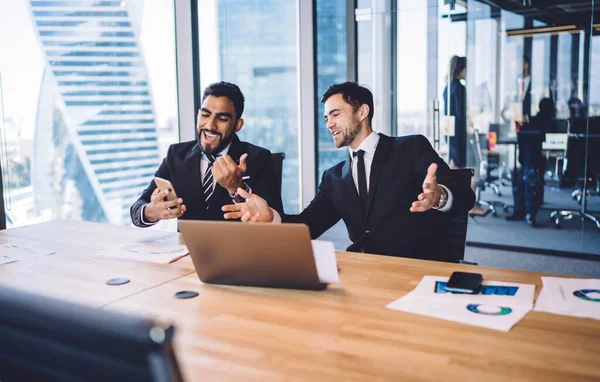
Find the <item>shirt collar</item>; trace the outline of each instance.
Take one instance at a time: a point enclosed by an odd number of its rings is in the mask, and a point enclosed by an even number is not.
[[[227,155],[228,152],[231,145],[231,143],[230,143],[218,153],[214,156],[216,157],[214,158]],[[208,158],[204,152],[202,152],[201,159],[207,161],[208,161]]]
[[[360,144],[356,150],[354,150],[348,147],[351,157],[352,157],[353,152],[360,150],[365,151],[365,156],[373,156],[380,138],[379,134],[373,131],[361,144]]]

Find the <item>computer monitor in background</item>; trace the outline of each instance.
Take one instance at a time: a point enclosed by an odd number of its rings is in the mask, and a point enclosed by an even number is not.
[[[545,150],[551,150],[564,151],[567,149],[568,133],[545,133],[545,140],[542,144],[542,148]]]
[[[181,381],[182,379],[172,347],[173,327],[163,327],[151,320],[88,307],[0,286],[0,382],[25,381]]]

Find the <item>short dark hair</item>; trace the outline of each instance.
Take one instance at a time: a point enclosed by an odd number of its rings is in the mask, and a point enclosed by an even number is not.
[[[330,85],[323,94],[320,101],[323,103],[332,96],[341,93],[344,100],[353,107],[354,111],[359,110],[357,109],[365,103],[369,108],[369,116],[368,114],[369,124],[371,125],[374,113],[373,93],[368,88],[359,85],[355,82],[348,81],[343,83]]]
[[[236,119],[239,120],[243,114],[244,108],[244,103],[245,99],[241,91],[237,85],[223,81],[212,83],[206,87],[203,93],[202,102],[209,96],[222,97],[227,97],[232,103],[234,107],[236,115]]]

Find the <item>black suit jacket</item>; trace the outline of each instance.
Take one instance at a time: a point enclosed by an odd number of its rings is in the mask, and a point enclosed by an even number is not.
[[[222,205],[233,204],[227,190],[217,184],[208,209],[203,195],[200,171],[201,148],[197,141],[191,141],[170,145],[167,155],[154,175],[169,180],[170,180],[178,196],[183,199],[183,203],[186,207],[186,212],[179,218],[190,220],[224,220],[224,213],[221,209]],[[247,153],[247,170],[245,175],[251,177],[244,181],[251,187],[252,191],[264,197],[275,210],[282,211],[282,203],[272,163],[271,154],[269,150],[241,141],[235,133],[228,153],[235,161],[239,161],[240,155]],[[157,188],[153,179],[140,197],[130,208],[130,213],[133,224],[139,227],[148,227],[141,220],[141,210],[143,206],[150,202],[151,193]]]
[[[393,138],[380,134],[380,139],[376,149],[371,167],[370,186],[366,211],[364,211],[352,177],[350,155],[346,160],[325,171],[315,197],[308,207],[299,215],[282,215],[283,222],[300,222],[309,225],[312,238],[317,238],[341,219],[345,222],[352,244],[347,250],[387,255],[445,261],[457,261],[448,257],[447,251],[439,251],[435,245],[442,240],[436,240],[437,229],[442,212],[432,210],[422,213],[409,212],[411,205],[422,191],[422,185],[429,166],[434,162],[438,164],[437,177],[438,183],[446,186],[453,194],[453,209],[469,210],[474,206],[475,196],[468,184],[459,183],[451,176],[449,167],[437,154],[424,136],[417,135]]]

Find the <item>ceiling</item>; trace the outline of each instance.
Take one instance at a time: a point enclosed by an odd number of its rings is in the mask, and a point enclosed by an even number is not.
[[[477,0],[477,1],[508,11],[527,17],[533,18],[546,23],[550,26],[572,25],[576,25],[581,28],[588,27],[592,21],[592,10],[594,15],[593,24],[600,24],[600,0],[594,2],[594,0]]]

